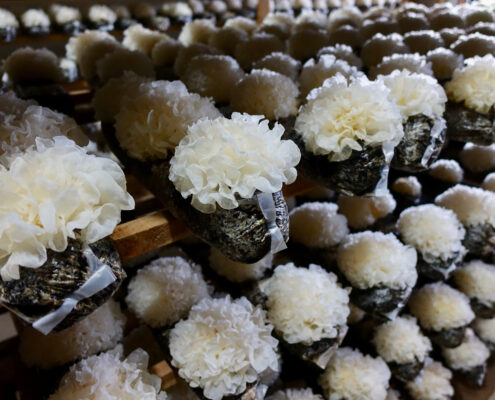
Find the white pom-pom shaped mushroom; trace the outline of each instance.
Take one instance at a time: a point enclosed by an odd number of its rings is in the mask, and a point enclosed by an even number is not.
[[[129,307],[139,318],[152,327],[170,326],[186,316],[193,305],[208,296],[208,288],[198,265],[192,263],[181,257],[162,257],[141,268],[129,283],[126,301]]]
[[[226,21],[224,25],[224,27],[231,27],[239,29],[244,31],[248,34],[251,35],[255,30],[257,26],[256,21],[253,20],[249,18],[240,16],[236,16],[238,17],[231,18]]]
[[[188,65],[181,79],[191,92],[195,92],[205,97],[211,97],[217,103],[228,103],[231,97],[232,88],[236,85],[236,83],[244,77],[244,72],[240,67],[236,60],[229,56],[221,55],[200,55],[193,58]]]
[[[487,319],[480,318],[476,318],[472,324],[472,328],[481,339],[493,350],[495,347],[495,318]]]
[[[317,61],[314,59],[310,59],[304,64],[299,77],[299,83],[302,97],[305,98],[313,89],[321,87],[326,79],[327,79],[340,74],[350,80],[351,77],[365,76],[356,67],[352,67],[345,60],[337,60],[335,56],[329,55],[321,55]]]
[[[495,39],[491,36],[487,35],[477,32],[465,35],[461,35],[455,42],[450,45],[450,49],[457,53],[462,55],[467,59],[474,57],[482,57],[488,55],[495,56]]]
[[[430,176],[434,178],[445,182],[452,183],[458,183],[462,181],[464,176],[464,172],[462,168],[456,160],[444,159],[440,159],[431,164],[429,171]]]
[[[133,51],[126,49],[117,49],[114,51],[107,54],[97,62],[96,66],[98,79],[101,84],[105,83],[112,78],[118,78],[128,71],[140,76],[151,78],[151,79],[155,77],[155,73],[153,64],[150,58],[146,55],[139,51]]]
[[[7,167],[0,166],[0,180],[3,193],[0,214],[2,230],[0,234],[0,273],[4,280],[19,279],[19,267],[38,268],[47,260],[47,249],[59,252],[64,251],[67,247],[69,238],[80,238],[84,243],[91,244],[111,234],[121,218],[121,210],[129,210],[134,208],[134,199],[127,193],[125,176],[119,165],[110,159],[88,155],[84,149],[65,137],[58,136],[53,139],[37,139],[35,147],[29,149],[24,153],[11,157]]]
[[[370,68],[368,75],[369,75],[370,79],[374,79],[380,75],[388,75],[397,70],[401,71],[406,70],[419,74],[423,74],[433,76],[432,64],[425,58],[427,57],[417,54],[393,54],[393,55],[384,57],[380,63],[377,66]]]
[[[45,48],[39,49],[34,49],[30,47],[26,47],[17,49],[8,56],[4,62],[3,67],[4,72],[8,75],[9,79],[16,83],[19,82],[39,81],[58,82],[63,81],[63,74],[58,57],[51,51]]]
[[[349,232],[346,217],[338,212],[338,207],[335,203],[313,202],[309,202],[293,209],[290,213],[290,238],[295,242],[300,243],[309,248],[329,248],[338,244],[346,237]]]
[[[311,28],[299,28],[288,38],[287,47],[288,53],[295,59],[303,61],[315,56],[320,49],[328,45],[328,35],[325,29],[318,30]]]
[[[151,56],[153,48],[157,43],[161,41],[170,39],[166,34],[146,28],[139,24],[136,24],[131,26],[124,31],[124,37],[122,43],[124,46],[130,50],[137,50],[142,52],[149,56]]]
[[[451,383],[452,376],[452,372],[440,363],[429,359],[426,366],[414,380],[406,383],[406,387],[409,393],[414,400],[450,400],[454,393],[454,389]]]
[[[468,371],[474,368],[482,365],[487,361],[490,356],[490,351],[486,345],[476,336],[472,329],[468,328],[463,341],[461,345],[455,348],[442,348],[442,354],[445,359],[447,366],[455,370]]]
[[[476,57],[465,60],[465,66],[454,71],[452,79],[446,84],[445,89],[450,100],[460,103],[464,103],[465,106],[482,114],[487,114],[495,103],[495,58],[492,54],[481,57]]]
[[[139,91],[133,93],[123,99],[115,121],[116,136],[120,144],[130,156],[143,161],[157,159],[164,159],[179,143],[186,134],[188,127],[199,118],[214,118],[220,115],[210,99],[203,98],[196,94],[188,92],[184,84],[179,81],[156,81],[139,85]]]
[[[139,400],[167,400],[166,392],[161,392],[161,380],[158,376],[148,373],[147,369],[149,361],[149,356],[144,350],[140,349],[135,350],[124,359],[122,346],[118,346],[116,350],[87,358],[72,366],[64,376],[57,391],[49,397],[49,400],[65,400],[70,398],[74,400],[93,399],[109,400],[114,399]]]
[[[261,59],[267,55],[276,52],[283,52],[285,48],[284,43],[275,35],[264,33],[257,33],[254,34],[246,40],[241,42],[236,45],[234,53],[235,57],[241,66],[243,68],[247,70],[253,65],[253,63]]]
[[[395,193],[412,198],[417,198],[421,196],[422,190],[422,185],[415,176],[409,176],[405,177],[401,177],[396,179],[392,185],[392,189]]]
[[[350,227],[354,229],[362,229],[373,225],[377,220],[386,216],[393,212],[396,207],[396,201],[389,191],[385,195],[381,196],[368,197],[340,195],[338,201],[340,212],[346,217]]]
[[[26,365],[40,367],[44,369],[66,364],[114,348],[123,338],[126,317],[121,311],[119,305],[114,300],[110,300],[71,327],[65,330],[44,335],[31,327],[25,327],[20,336],[19,354]]]
[[[60,26],[78,21],[80,21],[82,17],[80,12],[78,8],[64,5],[56,4],[50,5],[50,13],[54,21]]]
[[[179,41],[172,39],[167,40],[162,40],[154,45],[152,50],[151,57],[154,65],[158,67],[173,66],[175,59],[183,46]]]
[[[88,19],[94,23],[102,22],[106,23],[111,24],[115,23],[118,17],[116,13],[109,7],[105,5],[95,4],[89,8],[87,16],[88,16]]]
[[[256,191],[271,193],[280,191],[285,183],[292,183],[297,175],[295,168],[300,159],[300,152],[296,144],[289,140],[281,140],[284,129],[278,123],[270,130],[267,120],[262,120],[262,116],[234,113],[231,119],[220,117],[216,119],[203,119],[189,127],[187,134],[177,147],[171,163],[169,178],[185,199],[192,195],[192,206],[204,213],[213,213],[218,206],[224,209],[233,209],[239,206],[239,198],[251,199]]]
[[[409,301],[409,307],[412,313],[419,320],[421,327],[427,330],[439,331],[467,326],[474,318],[474,314],[470,306],[468,297],[461,292],[456,290],[442,282],[438,282],[423,286],[412,295]]]
[[[254,70],[239,81],[233,89],[235,95],[231,96],[230,106],[235,111],[247,113],[253,115],[262,115],[271,120],[290,117],[297,114],[299,90],[296,84],[288,77],[279,73],[265,69],[260,70]]]
[[[381,357],[374,358],[368,355],[364,355],[359,351],[346,347],[338,349],[327,366],[325,372],[319,377],[319,383],[323,389],[327,399],[332,400],[358,399],[379,400],[385,400],[391,375],[388,367]]]
[[[245,390],[247,385],[258,380],[263,373],[279,370],[277,347],[278,341],[270,335],[273,327],[265,322],[265,314],[259,307],[255,307],[244,297],[234,300],[229,297],[214,299],[204,299],[192,308],[187,319],[179,322],[170,332],[169,345],[173,365],[178,369],[179,376],[186,380],[192,388],[201,388],[205,397],[212,400],[219,400],[226,396],[242,394]]]
[[[250,35],[246,31],[232,26],[225,26],[220,29],[211,35],[208,41],[209,46],[215,48],[221,52],[232,56],[234,55],[235,49],[238,43],[246,41]]]
[[[41,9],[28,9],[21,15],[20,19],[24,28],[43,27],[50,27],[50,19],[48,15]]]
[[[455,283],[458,288],[471,299],[475,299],[482,304],[488,307],[493,307],[495,303],[495,265],[485,263],[480,260],[473,260],[466,263],[455,271],[454,276]]]
[[[407,70],[393,72],[389,75],[380,75],[377,79],[390,89],[390,94],[400,109],[404,120],[415,115],[424,115],[430,117],[441,117],[445,110],[445,106],[447,98],[442,86],[433,77],[423,74],[413,73]]]
[[[360,53],[364,65],[368,67],[372,67],[380,63],[384,57],[389,56],[393,54],[408,53],[409,49],[403,41],[402,35],[395,33],[386,36],[378,33],[364,43]]]
[[[337,339],[345,329],[347,318],[349,314],[349,298],[347,290],[341,287],[335,274],[327,272],[319,266],[312,264],[307,268],[300,268],[291,263],[276,268],[272,277],[260,283],[260,289],[267,298],[266,303],[268,319],[273,325],[276,332],[289,344],[300,343],[307,345],[325,339]]]
[[[185,71],[191,60],[195,57],[199,55],[206,54],[218,54],[217,50],[205,44],[201,43],[194,43],[188,46],[184,46],[179,49],[176,56],[173,67],[176,75],[181,76]]]
[[[470,171],[475,172],[486,172],[491,171],[495,169],[495,145],[482,146],[471,143],[466,143],[463,149],[459,154],[459,157],[463,166]]]
[[[6,9],[2,8],[0,8],[0,27],[3,28],[17,28],[19,27],[19,23],[16,17],[13,13]]]
[[[189,22],[183,27],[178,39],[184,46],[188,46],[194,43],[200,42],[201,43],[207,44],[210,38],[217,30],[213,20],[207,19],[200,19]]]
[[[434,31],[430,30],[423,30],[419,31],[415,31],[404,34],[404,42],[409,48],[412,53],[427,54],[427,52],[438,48],[444,47],[445,44],[440,34]]]
[[[294,81],[296,81],[301,67],[301,63],[290,56],[286,54],[279,52],[275,52],[264,57],[253,64],[253,69],[267,69],[284,75],[289,77]]]
[[[338,75],[326,80],[321,88],[314,90],[307,99],[307,103],[300,110],[295,123],[296,132],[302,136],[307,150],[316,155],[327,155],[330,161],[342,161],[348,159],[351,155],[353,150],[360,151],[365,147],[382,145],[387,142],[398,144],[403,137],[402,117],[398,106],[389,99],[390,90],[381,82],[371,82],[365,76],[356,78],[349,83],[343,75]]]
[[[491,173],[487,175],[486,175],[482,183],[482,188],[488,191],[490,191],[495,192],[495,173]]]
[[[432,345],[429,339],[422,333],[418,324],[415,318],[410,316],[401,316],[392,321],[389,321],[377,326],[375,329],[372,342],[379,355],[388,363],[406,364],[410,363],[423,362],[426,358],[432,349]]]
[[[348,235],[340,245],[337,252],[337,263],[340,271],[353,286],[361,289],[365,289],[380,286],[385,286],[396,289],[412,288],[416,284],[417,276],[416,266],[417,256],[415,249],[401,243],[392,233],[386,234],[379,232],[364,231],[359,233]]]
[[[272,268],[273,258],[273,253],[268,253],[267,255],[257,262],[252,264],[247,264],[234,261],[231,260],[225,256],[218,250],[212,247],[211,246],[209,257],[209,265],[216,273],[232,282],[239,283],[249,281],[254,281],[262,278],[266,271]]]
[[[426,204],[415,207],[408,208],[402,212],[398,220],[397,224],[400,235],[404,243],[411,245],[419,252],[424,260],[428,262],[433,262],[438,259],[445,261],[450,260],[454,262],[463,256],[467,252],[462,244],[465,234],[465,230],[453,211],[430,204]],[[455,263],[451,268],[455,269]]]
[[[462,67],[463,63],[463,57],[459,55],[448,49],[440,48],[428,52],[426,56],[427,60],[431,63],[434,75],[438,80],[447,80],[451,78],[455,70]]]

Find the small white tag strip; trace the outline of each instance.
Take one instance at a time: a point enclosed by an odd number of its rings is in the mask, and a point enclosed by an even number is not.
[[[272,194],[266,193],[261,193],[256,196],[258,201],[258,204],[266,220],[267,224],[271,237],[271,253],[274,254],[283,250],[287,248],[285,240],[281,231],[276,223],[276,208],[274,200]]]
[[[86,246],[83,253],[87,260],[91,273],[89,279],[77,290],[67,297],[59,308],[39,319],[32,324],[33,328],[46,335],[52,331],[55,327],[63,321],[76,306],[78,302],[87,298],[91,297],[111,284],[117,279],[108,265],[101,263],[89,246]]]

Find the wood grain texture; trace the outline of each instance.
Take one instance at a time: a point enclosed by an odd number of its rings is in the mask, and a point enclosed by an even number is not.
[[[167,362],[163,360],[149,368],[149,372],[158,376],[162,380],[161,390],[165,390],[175,385],[176,381],[175,374],[170,366]]]

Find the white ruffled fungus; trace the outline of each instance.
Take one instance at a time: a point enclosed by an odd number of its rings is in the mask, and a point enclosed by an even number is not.
[[[59,136],[52,139],[37,139],[35,148],[28,149],[25,153],[11,158],[7,168],[0,166],[0,179],[3,195],[0,210],[0,273],[4,280],[19,279],[19,267],[38,268],[47,260],[47,248],[60,253],[66,249],[69,238],[75,238],[77,233],[85,243],[92,243],[109,235],[120,221],[121,210],[129,210],[134,208],[134,199],[127,193],[125,176],[118,164],[109,159],[88,155],[85,150],[67,138]]]
[[[298,15],[295,21],[294,31],[302,30],[309,28],[315,30],[326,30],[328,22],[326,15],[318,11],[306,10]],[[309,7],[307,8],[312,8],[311,0],[309,0],[308,3]]]
[[[406,383],[406,387],[411,396],[415,400],[450,400],[454,393],[454,389],[451,384],[452,372],[448,369],[442,366],[442,364],[429,359],[428,362],[418,376],[413,380]]]
[[[350,46],[354,49],[362,48],[363,39],[359,31],[356,27],[349,25],[343,25],[331,32],[329,36],[329,45],[344,44]]]
[[[465,35],[465,30],[458,28],[445,28],[439,31],[444,41],[446,46],[449,47],[455,42],[463,35]]]
[[[451,79],[452,75],[457,68],[461,68],[463,64],[463,59],[462,55],[459,55],[448,49],[440,48],[428,52],[426,56],[427,60],[431,63],[434,75],[438,80],[444,80]]]
[[[331,12],[328,18],[328,30],[330,33],[332,32],[341,26],[348,25],[355,27],[360,27],[361,23],[363,17],[361,11],[356,7],[343,7],[337,6],[335,10],[331,11]]]
[[[97,75],[100,83],[103,84],[113,78],[118,78],[126,72],[132,72],[137,75],[150,78],[155,78],[155,73],[153,63],[149,57],[140,51],[134,51],[126,49],[117,49],[114,51],[107,54],[98,61],[96,65]]]
[[[72,7],[65,5],[58,4],[54,4],[50,6],[50,13],[55,22],[60,26],[81,20],[81,13],[77,7]]]
[[[125,96],[132,95],[138,91],[139,87],[142,83],[151,83],[150,79],[145,77],[139,76],[131,72],[123,72],[125,73],[118,78],[113,78],[106,82],[104,86],[96,90],[92,103],[95,110],[96,119],[108,123],[113,122],[121,107],[121,104]]]
[[[180,50],[183,46],[181,43],[174,39],[168,39],[166,40],[162,40],[155,44],[152,49],[151,58],[153,63],[155,67],[173,66],[176,58]]]
[[[489,55],[495,55],[495,37],[487,35],[477,32],[465,35],[461,35],[455,42],[450,45],[450,49],[459,54],[463,55],[467,59],[473,57]]]
[[[206,54],[215,54],[217,53],[216,49],[202,43],[194,43],[188,46],[180,48],[175,59],[173,67],[176,75],[181,76],[185,71],[191,60],[195,57],[199,55]]]
[[[126,302],[131,310],[142,320],[147,324],[155,328],[172,325],[186,316],[193,305],[208,296],[208,288],[198,265],[191,263],[181,257],[163,257],[153,261],[139,270],[129,283]]]
[[[5,28],[10,27],[17,28],[19,27],[19,23],[17,19],[13,13],[3,8],[0,8],[0,28]]]
[[[352,77],[364,76],[364,74],[355,67],[351,66],[344,60],[337,60],[335,56],[331,55],[321,55],[317,62],[313,59],[308,60],[303,66],[299,78],[299,83],[302,97],[305,98],[313,89],[321,87],[326,79],[330,78],[339,74],[343,75],[348,81]]]
[[[339,210],[347,219],[349,226],[354,229],[362,229],[373,225],[377,220],[386,216],[393,212],[396,207],[396,202],[393,196],[388,192],[383,196],[367,197],[340,195],[338,200]]]
[[[233,89],[235,95],[231,97],[230,105],[233,111],[244,112],[253,115],[262,115],[271,120],[297,115],[299,90],[297,86],[291,79],[284,75],[265,69],[261,70],[254,70],[239,81]]]
[[[403,116],[403,120],[407,120],[408,117],[416,115],[424,115],[431,117],[442,116],[445,110],[445,105],[447,101],[447,97],[442,86],[433,77],[423,74],[413,73],[407,70],[393,72],[389,75],[380,75],[377,79],[390,89],[390,95],[399,107]]]
[[[495,318],[487,319],[477,318],[472,322],[472,327],[478,336],[485,342],[491,345],[495,345]]]
[[[290,239],[296,242],[300,243],[309,248],[328,248],[337,245],[346,237],[349,232],[346,218],[343,214],[338,214],[338,205],[326,202],[309,202],[293,209],[290,213]]]
[[[464,21],[461,15],[457,12],[451,9],[446,8],[444,9],[439,9],[430,12],[429,19],[432,30],[438,31],[444,28],[450,28],[455,27],[464,28]]]
[[[446,84],[445,89],[450,100],[457,102],[464,102],[465,106],[472,109],[482,114],[487,114],[495,103],[495,57],[490,54],[483,57],[478,56],[466,60],[463,68],[455,70],[452,79]]]
[[[13,82],[40,81],[60,82],[64,79],[62,70],[60,67],[58,57],[51,51],[45,48],[38,49],[34,49],[30,47],[24,47],[16,50],[9,55],[3,64],[3,70]]]
[[[252,264],[247,264],[234,261],[231,260],[225,256],[218,250],[212,247],[211,246],[209,257],[209,266],[219,275],[224,277],[230,281],[238,283],[248,281],[254,281],[262,278],[267,270],[272,268],[273,259],[273,255],[271,252],[257,262]]]
[[[184,198],[192,196],[191,205],[203,213],[213,213],[218,206],[224,209],[233,209],[239,206],[238,198],[251,199],[256,192],[273,193],[281,190],[284,183],[293,183],[297,175],[295,167],[300,159],[300,153],[296,144],[289,140],[281,140],[284,129],[278,122],[271,130],[267,120],[262,120],[262,116],[253,116],[246,114],[233,113],[231,119],[221,117],[214,119],[203,119],[188,128],[187,134],[176,148],[174,157],[170,160],[170,173],[169,178]]]
[[[417,53],[425,55],[427,52],[435,49],[444,47],[445,44],[440,34],[437,32],[430,30],[423,30],[419,31],[408,32],[404,36],[404,42],[409,48],[412,53]]]
[[[386,322],[376,327],[372,341],[379,355],[387,362],[402,364],[424,361],[432,349],[432,345],[430,341],[421,331],[415,318],[410,316],[399,316],[395,320]]]
[[[473,260],[468,262],[454,272],[454,279],[457,287],[471,299],[475,298],[481,303],[491,307],[495,301],[495,265],[487,264],[479,260]]]
[[[337,262],[339,269],[352,285],[360,289],[365,289],[384,285],[388,287],[397,289],[412,288],[417,280],[417,273],[416,269],[417,255],[415,249],[401,243],[392,233],[386,234],[379,232],[364,231],[359,233],[348,235],[340,245],[337,251]]]
[[[38,27],[50,27],[50,19],[48,15],[41,9],[28,9],[21,15],[20,19],[23,26],[27,28]]]
[[[275,52],[267,55],[253,64],[253,69],[267,69],[287,76],[294,81],[296,81],[301,67],[301,63],[290,56],[281,52]]]
[[[205,97],[210,97],[217,103],[227,103],[230,101],[232,89],[245,75],[236,60],[229,56],[223,55],[211,55],[205,54],[194,57],[190,62],[181,78],[184,83],[190,91]]]
[[[17,153],[21,153],[35,145],[36,138],[52,138],[56,136],[65,136],[74,141],[81,146],[85,146],[88,142],[87,138],[74,120],[64,114],[53,111],[51,109],[39,106],[35,102],[18,99],[13,92],[8,92],[0,95],[0,163],[8,156]]]
[[[303,61],[315,56],[320,49],[328,45],[328,35],[326,29],[317,30],[310,28],[300,28],[292,34],[288,40],[287,47],[288,53],[295,59]]]
[[[227,7],[226,3],[222,0],[211,0],[210,2],[206,4],[206,6],[207,10],[217,15],[225,13],[227,11]]]
[[[266,303],[268,319],[273,325],[276,332],[280,334],[286,342],[291,344],[298,343],[309,345],[320,340],[337,338],[341,333],[339,328],[346,325],[347,318],[350,312],[348,291],[339,285],[336,274],[327,272],[319,266],[312,264],[307,268],[298,268],[292,263],[276,267],[272,276],[260,284],[260,289],[267,297]]]
[[[400,216],[397,223],[398,229],[402,239],[405,243],[414,247],[422,256],[427,261],[434,261],[439,258],[446,261],[454,256],[466,254],[466,250],[462,244],[465,234],[465,230],[453,211],[436,206],[432,204],[426,204],[415,207],[411,207],[403,211]]]
[[[321,88],[314,90],[307,98],[307,102],[301,109],[295,123],[295,130],[302,136],[307,150],[317,155],[328,155],[330,161],[343,161],[350,157],[353,150],[360,151],[367,146],[378,146],[388,142],[395,144],[399,143],[403,136],[402,119],[399,107],[389,99],[389,90],[382,82],[371,82],[364,76],[355,78],[349,84],[344,76],[338,75],[326,80]]]
[[[397,193],[402,195],[416,198],[420,197],[422,192],[422,185],[415,176],[409,176],[405,177],[401,177],[396,179],[392,185],[392,190]]]
[[[238,43],[242,42],[247,40],[249,36],[245,31],[235,27],[224,26],[211,35],[208,42],[209,46],[215,48],[221,52],[232,56],[234,55],[235,49]]]
[[[263,33],[255,33],[248,39],[237,44],[235,48],[234,54],[242,68],[249,69],[253,63],[261,59],[267,55],[276,52],[283,52],[285,47],[284,43],[276,36],[274,35]]]
[[[430,27],[428,19],[423,15],[425,14],[410,11],[408,12],[404,12],[397,16],[397,21],[399,25],[399,29],[400,33],[405,34],[410,32],[429,29]]]
[[[228,10],[231,11],[238,12],[236,11],[241,11],[243,6],[242,1],[243,0],[227,0],[226,2]]]
[[[292,30],[293,27],[295,23],[295,19],[294,18],[291,14],[283,12],[277,12],[273,13],[268,13],[263,20],[262,25],[283,25]]]
[[[363,63],[368,67],[372,67],[379,64],[383,59],[385,57],[393,54],[408,53],[409,49],[403,41],[403,39],[401,35],[397,33],[393,33],[386,36],[380,33],[378,33],[364,43],[360,53]]]
[[[467,371],[471,369],[485,364],[490,356],[490,351],[486,345],[476,336],[472,329],[468,328],[464,337],[462,344],[454,348],[442,348],[442,354],[445,359],[447,365],[454,370],[462,370]]]
[[[495,169],[495,144],[490,145],[486,146],[482,146],[476,145],[472,143],[466,143],[463,149],[459,154],[460,161],[464,167],[473,172],[485,172],[490,171]]]
[[[367,313],[352,303],[350,303],[350,313],[348,317],[347,324],[350,325],[356,324],[364,319]]]
[[[138,91],[122,99],[121,107],[115,119],[116,136],[121,146],[127,151],[130,156],[143,161],[153,159],[164,159],[179,143],[186,134],[187,128],[201,117],[214,118],[221,114],[209,99],[203,98],[196,94],[188,92],[186,87],[181,81],[156,81],[141,84]]]
[[[249,18],[240,16],[236,16],[238,17],[231,18],[226,21],[224,25],[224,27],[231,27],[239,29],[244,31],[250,35],[254,32],[257,26],[256,21],[253,20]]]
[[[458,183],[462,181],[464,176],[464,172],[462,168],[457,161],[453,160],[444,159],[440,159],[431,164],[429,171],[430,176],[434,178],[445,182],[454,183]]]
[[[101,22],[111,24],[115,23],[117,19],[117,14],[109,7],[105,5],[95,4],[89,8],[88,15],[88,19],[93,22]]]
[[[309,388],[305,388],[303,389],[291,389],[279,390],[270,396],[265,399],[267,400],[323,400],[321,395],[313,393],[313,391]]]
[[[397,70],[401,71],[403,70],[407,70],[414,73],[423,74],[433,76],[432,64],[425,58],[427,57],[417,54],[393,54],[393,55],[384,57],[380,63],[376,67],[371,67],[368,74],[370,79],[374,79],[379,75],[388,75]]]
[[[265,315],[261,308],[255,307],[244,297],[234,300],[229,297],[215,299],[204,299],[192,308],[188,318],[176,324],[170,333],[169,346],[172,359],[172,365],[178,368],[178,374],[192,386],[201,388],[205,397],[212,400],[218,400],[229,395],[238,395],[244,392],[248,384],[257,381],[259,376],[269,370],[279,371],[277,349],[278,341],[270,335],[273,327],[265,322]]]
[[[126,316],[121,312],[119,304],[110,298],[110,300],[73,326],[60,332],[52,332],[46,336],[30,326],[23,328],[20,337],[19,353],[24,363],[29,366],[34,366],[46,369],[76,361],[113,348],[122,340],[126,321]]]
[[[495,192],[495,173],[491,173],[487,175],[486,175],[482,183],[482,188],[489,191]]]
[[[193,21],[189,22],[183,27],[178,39],[184,46],[188,46],[194,43],[200,42],[201,43],[207,44],[210,38],[218,29],[215,25],[214,21],[209,19],[198,19]]]
[[[468,297],[461,292],[453,288],[442,282],[437,282],[426,285],[414,292],[409,301],[408,305],[412,313],[419,320],[421,327],[428,330],[439,331],[467,326],[474,318],[474,314],[470,306]]]
[[[387,392],[387,395],[385,400],[399,400],[401,399],[401,395],[399,391],[395,390],[396,389],[389,388]]]
[[[341,60],[346,61],[350,65],[356,67],[358,70],[362,68],[362,62],[360,58],[355,54],[350,46],[343,44],[337,44],[333,46],[328,46],[323,48],[319,50],[317,54],[317,59],[324,55],[332,55]]]
[[[135,24],[127,28],[124,32],[124,37],[122,43],[124,46],[130,50],[138,50],[145,53],[146,55],[151,56],[153,48],[158,42],[165,40],[170,40],[169,36],[163,33],[146,28],[139,24]]]
[[[161,392],[161,379],[157,376],[147,372],[149,357],[143,349],[137,349],[124,359],[122,346],[118,346],[115,350],[85,359],[74,365],[70,369],[64,376],[57,391],[49,397],[49,400],[64,400],[68,399],[77,400],[95,399],[102,400],[124,399],[129,400],[167,400],[166,392]]]
[[[161,14],[170,17],[193,17],[193,11],[187,3],[180,1],[177,2],[166,2],[161,5],[160,10]]]
[[[364,355],[359,351],[346,347],[338,349],[328,364],[325,371],[319,378],[319,384],[322,386],[328,400],[362,399],[373,400],[385,400],[391,374],[387,365],[380,357],[374,358],[368,355]]]
[[[454,211],[461,222],[466,226],[474,226],[487,223],[495,227],[495,193],[478,188],[471,187],[463,185],[457,185],[436,197],[435,202],[436,204]]]
[[[262,24],[257,28],[255,32],[258,33],[263,33],[272,34],[276,36],[280,39],[284,41],[288,39],[291,35],[290,27],[289,29],[286,25],[280,24],[276,24],[264,25]]]

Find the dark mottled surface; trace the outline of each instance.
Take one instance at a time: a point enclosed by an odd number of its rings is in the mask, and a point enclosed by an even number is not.
[[[430,164],[435,161],[439,154],[445,141],[446,133],[445,128],[438,137],[432,137],[432,130],[436,120],[425,115],[420,114],[418,115],[410,116],[403,125],[404,131],[404,136],[400,143],[395,147],[394,156],[391,163],[392,168],[408,172],[418,172],[427,170]],[[433,151],[425,164],[421,163],[425,154],[430,147],[433,147]]]
[[[433,342],[440,346],[449,348],[453,348],[457,347],[462,343],[465,336],[466,326],[438,331],[428,330],[424,330]]]
[[[48,26],[33,26],[31,27],[24,27],[23,30],[27,35],[37,37],[46,36],[50,34],[50,27]]]
[[[403,382],[413,381],[419,374],[422,370],[424,366],[424,362],[417,361],[409,363],[402,364],[393,362],[389,362],[388,364],[393,375],[397,379]]]
[[[495,231],[494,227],[489,223],[473,226],[469,226],[465,227],[466,231],[465,237],[463,241],[463,244],[466,248],[470,254],[483,258],[485,258],[493,253],[495,249],[495,245],[494,241],[495,235]]]
[[[482,386],[485,379],[487,366],[485,362],[485,364],[472,368],[468,370],[458,370],[457,372],[465,378],[467,382],[473,386],[478,387]]]
[[[374,288],[364,289],[353,288],[350,296],[352,302],[361,309],[378,318],[388,320],[393,318],[395,313],[404,307],[407,302],[411,292],[409,288],[401,289],[396,289],[385,287],[372,287]]]
[[[107,125],[104,129],[105,135],[112,150],[126,167],[148,187],[161,202],[165,208],[181,221],[199,238],[219,250],[231,260],[247,263],[257,262],[269,252],[271,247],[271,236],[262,212],[257,204],[244,204],[232,210],[218,209],[215,213],[205,214],[192,207],[189,199],[184,199],[168,178],[169,174],[169,160],[153,163],[144,163],[128,157],[116,142],[112,127]],[[276,207],[276,223],[288,241],[288,210],[283,196],[281,192],[272,194]]]
[[[61,306],[66,297],[76,291],[90,276],[90,271],[86,258],[83,253],[84,246],[80,240],[69,239],[67,249],[62,252],[47,251],[47,260],[44,265],[36,269],[26,268],[20,268],[20,280],[0,281],[0,303],[7,307],[12,311],[19,313],[31,323]],[[126,276],[121,266],[119,255],[110,239],[106,238],[90,245],[91,249],[101,262],[108,265],[117,278],[115,282],[90,298],[81,300],[74,309],[55,329],[59,331],[69,327],[93,311],[107,301],[116,291]]]
[[[418,254],[417,269],[419,274],[433,281],[442,281],[446,279],[451,276],[455,269],[447,273],[447,271],[453,263],[461,262],[462,258],[460,252],[455,252],[453,256],[452,256],[446,260],[440,259],[442,258],[437,258],[432,261],[426,261],[423,257],[419,251]]]
[[[7,27],[0,28],[0,40],[4,41],[5,42],[10,42],[16,39],[17,35],[17,30],[15,27],[11,26],[7,26]]]
[[[479,317],[485,319],[490,319],[495,317],[495,303],[492,302],[489,306],[481,302],[476,298],[471,298],[470,301],[471,307],[478,318]]]
[[[354,195],[361,196],[372,193],[375,189],[382,176],[383,169],[388,166],[381,147],[377,147],[369,148],[359,152],[353,151],[349,159],[338,162],[330,162],[327,156],[318,156],[306,150],[302,138],[293,130],[289,131],[287,130],[282,138],[293,140],[298,146],[301,152],[301,160],[297,168],[299,175],[307,180],[347,195]]]
[[[449,139],[462,142],[472,142],[481,145],[489,145],[495,141],[495,126],[494,124],[495,112],[493,107],[487,115],[480,114],[473,110],[466,107],[461,103],[448,102],[446,107],[445,118],[447,122],[447,126],[448,130],[447,135]]]

